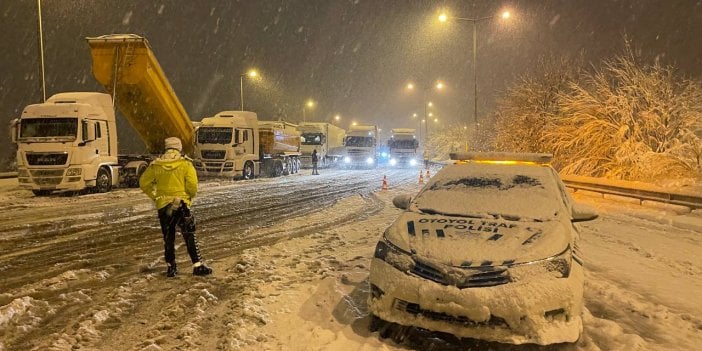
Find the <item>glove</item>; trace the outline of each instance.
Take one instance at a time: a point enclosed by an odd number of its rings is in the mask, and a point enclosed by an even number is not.
[[[184,204],[181,198],[175,197],[167,206],[166,214],[171,217],[175,211],[180,210],[182,204]]]

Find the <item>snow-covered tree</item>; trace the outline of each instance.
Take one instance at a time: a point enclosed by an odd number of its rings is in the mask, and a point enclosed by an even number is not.
[[[560,114],[559,95],[569,90],[572,83],[577,81],[582,72],[579,68],[581,59],[572,60],[564,58],[542,57],[535,73],[525,76],[509,89],[500,102],[495,117],[495,137],[494,142],[496,150],[520,152],[551,152],[542,141],[543,134],[551,118]]]
[[[430,132],[429,137],[425,146],[425,149],[429,151],[429,155],[430,159],[439,160],[445,160],[449,158],[449,154],[453,152],[463,152],[467,150],[475,151],[469,128],[460,124],[454,124]]]
[[[700,158],[702,143],[695,133],[702,120],[702,88],[699,82],[678,77],[672,67],[664,66],[657,62],[652,65],[640,65],[630,49],[624,54],[605,62],[603,68],[586,75],[582,83],[572,82],[569,90],[558,95],[559,114],[550,119],[540,139],[540,144],[553,151],[557,156],[563,172],[583,175],[613,177],[623,179],[651,181],[662,178],[691,176],[700,171]]]

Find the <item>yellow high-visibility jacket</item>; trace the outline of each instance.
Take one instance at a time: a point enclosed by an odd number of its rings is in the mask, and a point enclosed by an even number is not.
[[[183,158],[177,150],[169,149],[165,154],[151,163],[140,177],[139,181],[140,189],[155,202],[157,208],[160,209],[166,206],[176,198],[180,198],[190,207],[192,200],[196,195],[198,183],[196,171],[190,160]]]

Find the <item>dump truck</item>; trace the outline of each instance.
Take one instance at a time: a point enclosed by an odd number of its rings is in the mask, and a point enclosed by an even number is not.
[[[324,122],[303,122],[298,127],[301,134],[301,157],[302,167],[307,168],[312,166],[311,156],[313,151],[317,149],[318,161],[319,167],[329,167],[335,165],[343,157],[344,149],[343,143],[345,134],[345,130],[332,124]]]
[[[388,164],[393,167],[413,167],[419,165],[417,150],[419,146],[419,142],[416,138],[416,130],[409,128],[392,128],[390,138],[387,142],[389,158]]]
[[[145,38],[130,34],[116,34],[87,39],[91,50],[93,74],[98,82],[107,90],[108,94],[96,92],[70,92],[55,94],[43,103],[29,105],[23,111],[22,115],[12,122],[12,140],[17,143],[18,180],[21,188],[30,189],[38,196],[50,194],[55,191],[83,191],[108,192],[116,185],[137,186],[139,177],[153,158],[164,150],[164,138],[174,136],[182,139],[185,153],[193,152],[193,124],[175,94]],[[139,155],[119,155],[115,114],[116,105],[144,143],[146,153]]]
[[[199,176],[206,177],[223,177],[237,179],[251,179],[262,175],[273,177],[297,173],[300,168],[300,135],[296,125],[282,121],[259,121],[256,113],[248,111],[222,111],[211,117],[203,118],[195,133],[195,156],[194,165]]]
[[[344,153],[343,166],[350,167],[374,168],[377,164],[376,158],[378,142],[378,128],[374,125],[356,125],[350,127],[344,139]]]

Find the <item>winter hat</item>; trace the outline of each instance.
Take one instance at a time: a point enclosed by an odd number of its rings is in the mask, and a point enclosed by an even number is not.
[[[178,151],[182,151],[182,144],[180,139],[176,137],[170,137],[165,139],[165,148],[166,150],[170,149],[174,149]]]

